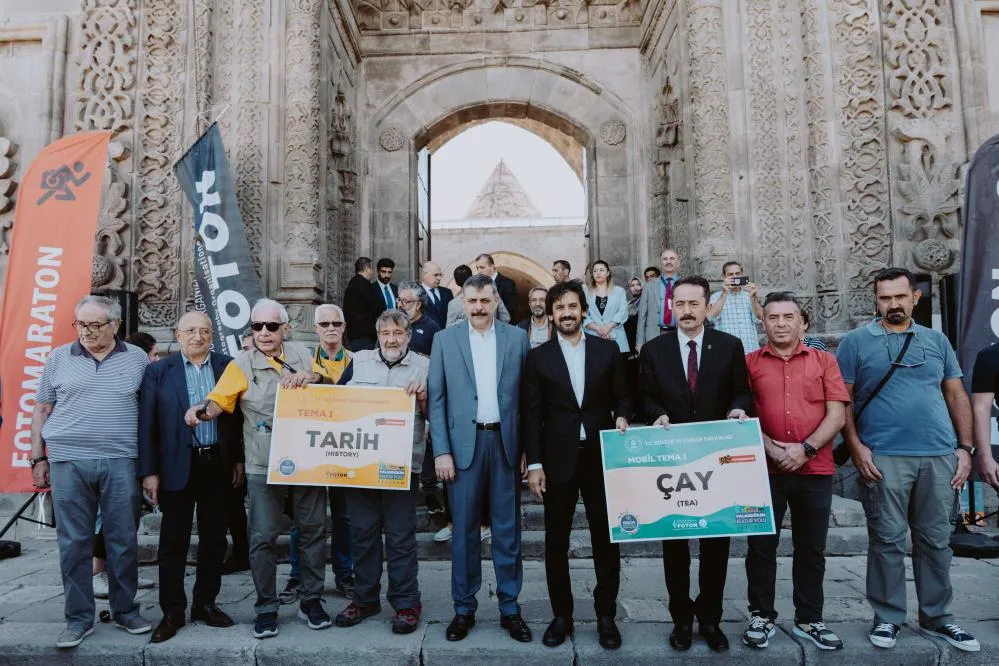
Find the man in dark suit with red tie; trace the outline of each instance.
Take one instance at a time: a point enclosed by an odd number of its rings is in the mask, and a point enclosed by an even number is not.
[[[523,415],[522,426],[528,465],[528,479],[531,490],[545,502],[545,558],[548,587],[554,618],[542,638],[546,646],[557,647],[573,632],[573,608],[568,559],[570,532],[578,499],[581,492],[590,530],[597,584],[594,593],[599,644],[609,650],[621,646],[621,636],[615,624],[616,600],[620,582],[620,546],[611,544],[601,461],[599,431],[616,427],[623,432],[628,426],[632,407],[621,354],[615,341],[584,335],[581,324],[588,308],[585,293],[579,281],[556,283],[546,294],[546,310],[556,326],[556,336],[529,352],[522,380]]]
[[[672,424],[711,421],[732,418],[744,420],[752,402],[743,346],[739,338],[704,326],[710,292],[709,282],[699,275],[678,279],[673,288],[671,308],[678,327],[647,342],[641,352],[641,386],[644,408],[649,423],[667,428]],[[690,600],[690,556],[688,540],[667,540],[663,542],[664,564],[670,611],[674,624],[669,644],[676,650],[687,650],[691,647],[693,621],[696,616],[700,634],[714,652],[727,650],[730,645],[719,627],[730,542],[729,538],[700,538],[699,594],[696,600]]]

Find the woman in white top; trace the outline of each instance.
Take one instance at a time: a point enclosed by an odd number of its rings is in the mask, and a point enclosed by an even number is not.
[[[626,353],[630,350],[624,326],[629,314],[628,301],[625,290],[621,287],[613,285],[612,274],[608,263],[602,260],[596,260],[591,267],[591,274],[587,290],[588,309],[584,321],[584,330],[589,334],[616,341],[622,353]]]

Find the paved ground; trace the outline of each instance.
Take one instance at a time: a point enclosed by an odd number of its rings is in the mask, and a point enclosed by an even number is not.
[[[715,655],[700,644],[683,656],[671,651],[666,642],[668,631],[661,564],[649,558],[624,561],[619,618],[625,645],[617,652],[606,652],[597,645],[590,591],[594,582],[590,560],[574,560],[574,580],[577,602],[577,634],[575,640],[557,649],[544,648],[539,640],[550,615],[542,563],[526,562],[522,612],[535,628],[534,644],[516,644],[499,630],[491,567],[487,566],[480,600],[479,623],[463,643],[447,643],[443,631],[451,617],[448,562],[422,563],[420,577],[424,608],[423,622],[417,633],[403,638],[390,634],[390,609],[354,628],[311,631],[295,618],[295,606],[282,607],[280,636],[261,642],[251,637],[253,586],[248,573],[225,577],[219,603],[239,624],[231,629],[215,629],[189,624],[171,642],[148,646],[148,637],[133,637],[105,623],[75,651],[59,652],[52,645],[62,626],[62,592],[56,548],[50,530],[18,529],[25,551],[21,557],[0,562],[0,664],[240,664],[293,664],[348,663],[354,659],[376,664],[511,663],[681,663],[704,660],[745,664],[902,664],[999,664],[999,561],[955,560],[952,574],[955,586],[953,609],[959,621],[984,643],[982,653],[968,655],[916,632],[913,613],[894,651],[876,650],[865,640],[871,614],[863,597],[865,561],[862,557],[829,558],[826,579],[826,621],[847,641],[845,651],[825,654],[792,638],[787,620],[791,613],[790,559],[781,559],[777,592],[782,631],[765,651],[753,651],[738,644],[747,615],[745,607],[745,577],[742,560],[732,559],[729,568],[724,621],[734,649],[726,655]],[[156,589],[141,593],[142,613],[154,623],[161,618]],[[333,591],[324,595],[327,608],[333,614],[347,603]],[[157,579],[156,566],[144,566],[141,575]],[[910,572],[909,588],[910,608],[916,607]],[[281,565],[279,582],[283,584],[288,565]],[[193,569],[188,568],[188,592],[193,581]]]

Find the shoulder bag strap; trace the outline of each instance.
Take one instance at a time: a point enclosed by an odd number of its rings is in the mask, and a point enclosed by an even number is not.
[[[891,378],[898,367],[898,364],[902,361],[915,333],[908,333],[901,349],[890,368],[861,406],[853,412],[854,420],[858,420],[860,415],[879,393]]]

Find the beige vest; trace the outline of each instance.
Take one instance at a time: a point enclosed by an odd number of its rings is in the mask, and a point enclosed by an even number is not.
[[[290,373],[288,369],[278,370],[269,361],[266,355],[253,348],[238,354],[234,361],[248,379],[248,389],[240,396],[239,406],[243,414],[243,433],[246,474],[266,474],[269,460],[271,430],[277,391],[282,376]],[[285,341],[283,360],[297,371],[312,371],[312,358],[305,345]]]

